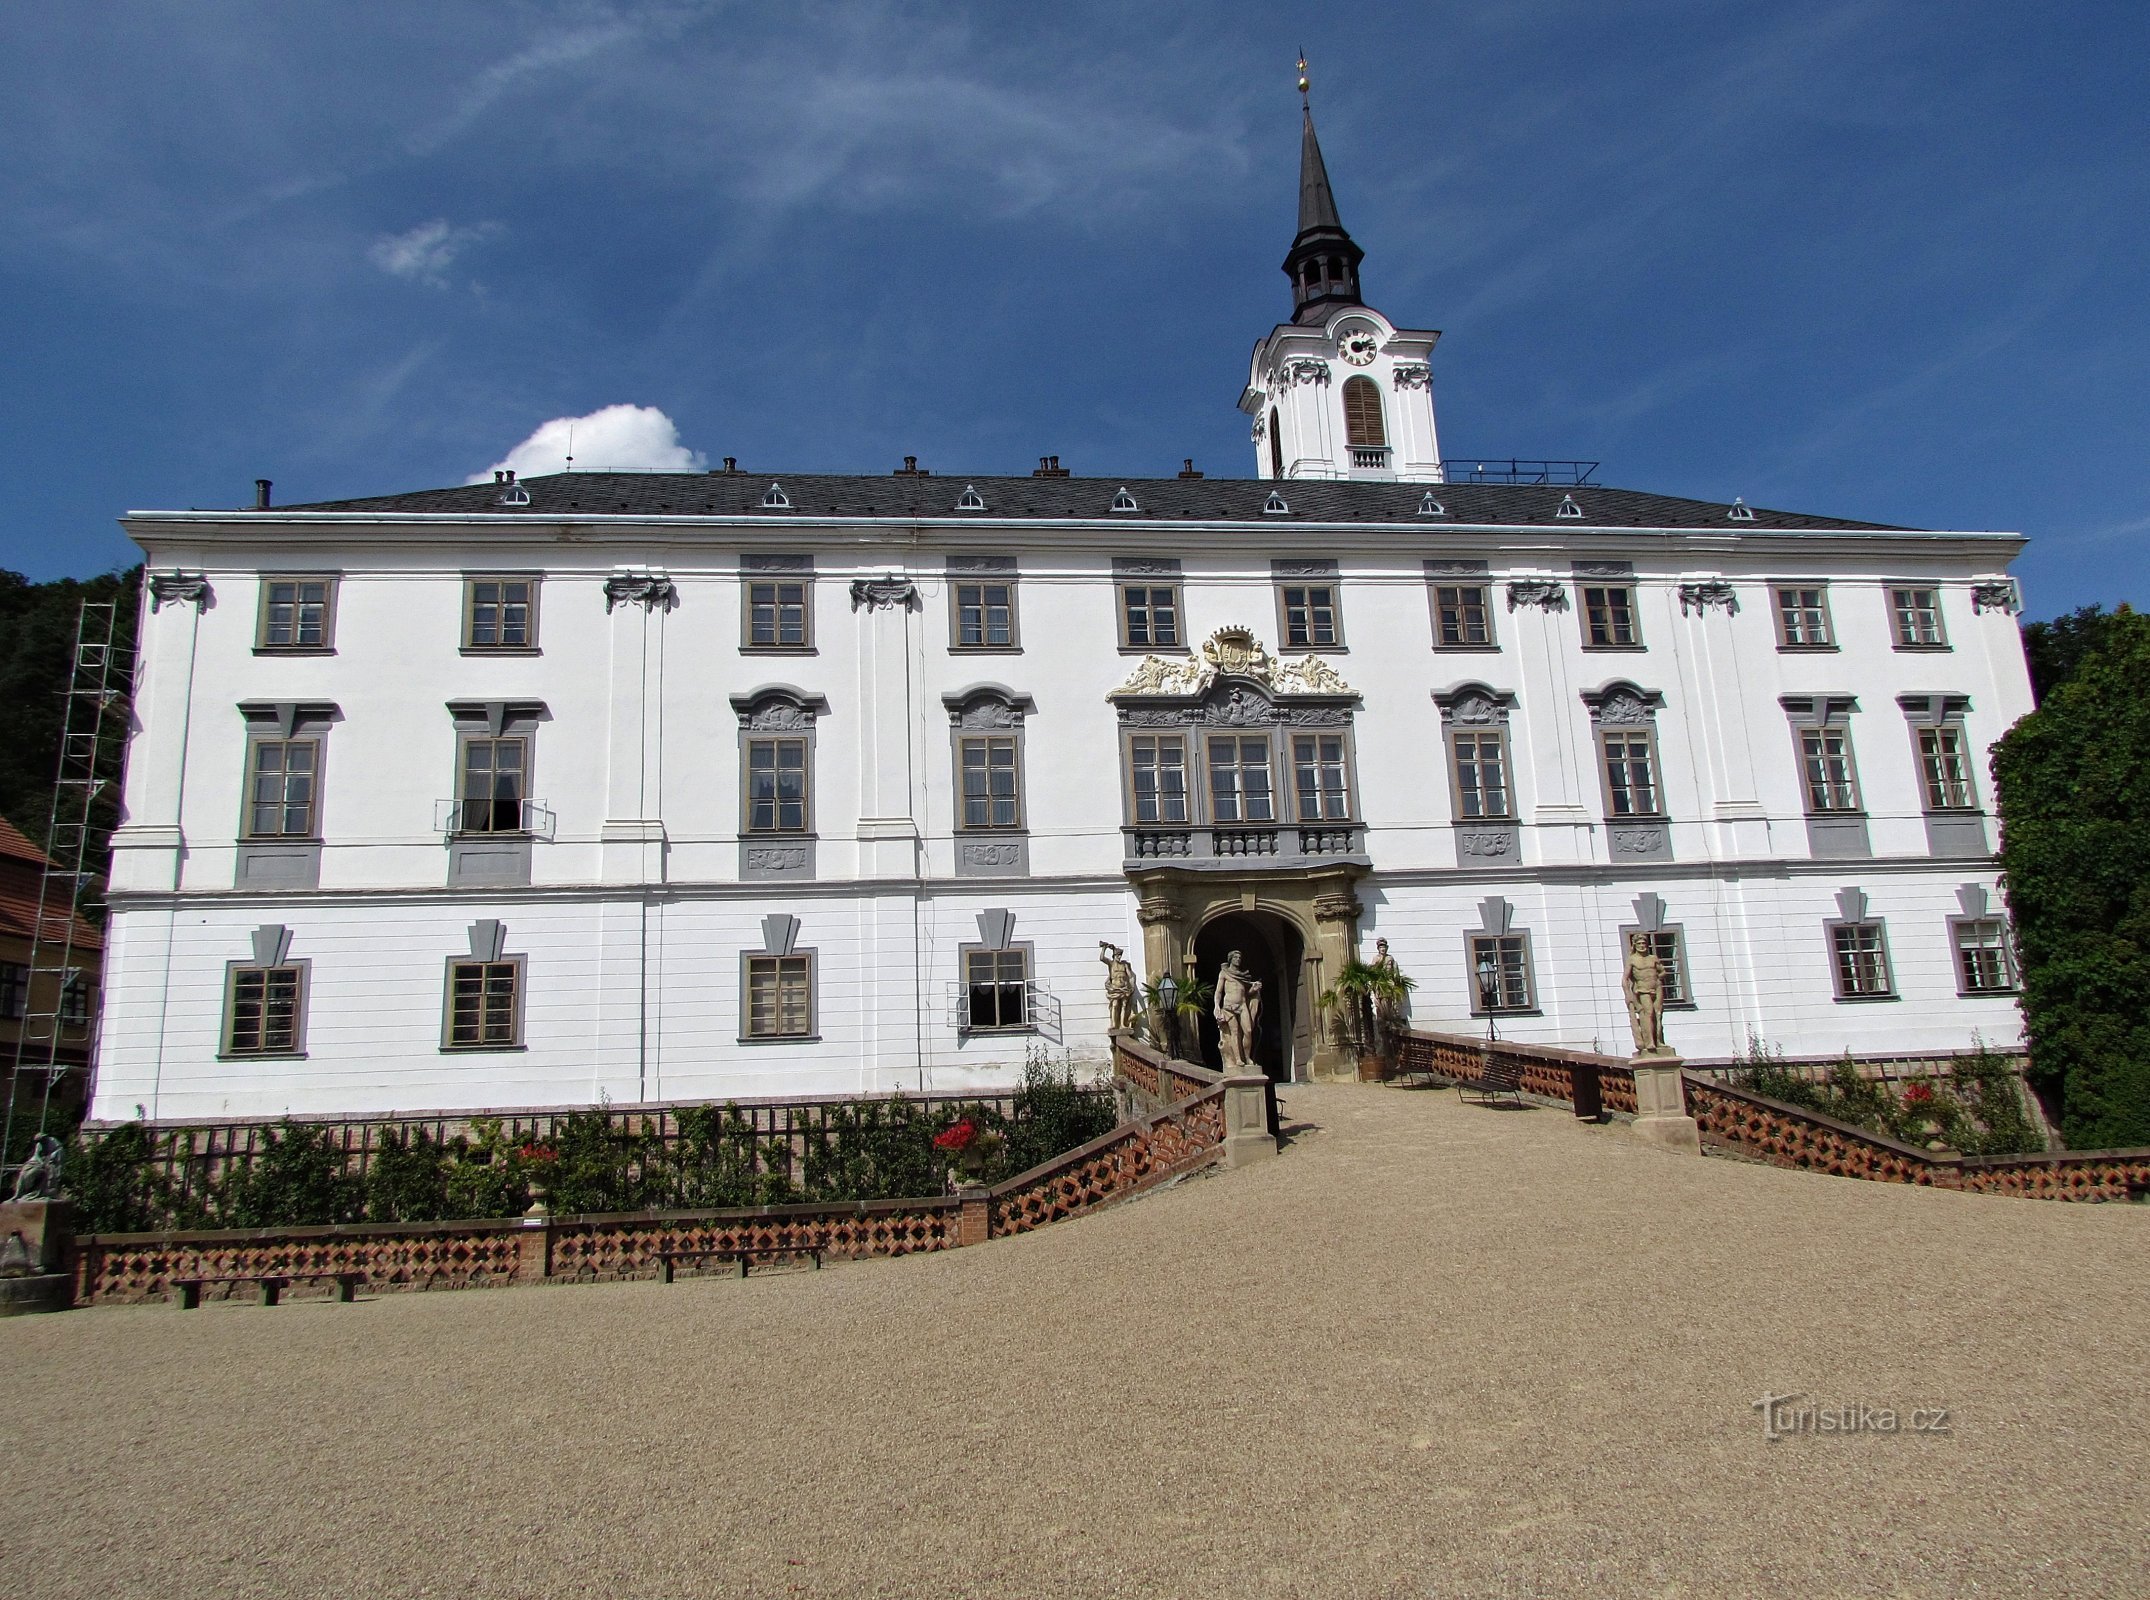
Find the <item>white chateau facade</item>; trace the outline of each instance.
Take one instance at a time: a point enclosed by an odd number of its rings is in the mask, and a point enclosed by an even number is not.
[[[1736,1055],[1752,1033],[1790,1053],[1923,1053],[2022,1038],[1996,872],[1987,750],[2031,704],[2015,619],[2014,534],[1914,531],[1577,484],[1445,482],[1433,419],[1429,333],[1398,329],[1366,305],[1308,122],[1290,320],[1260,341],[1241,405],[1253,418],[1256,479],[888,476],[576,473],[309,507],[128,515],[149,567],[92,1115],[208,1118],[955,1089],[1008,1082],[1035,1041],[1101,1056],[1108,1022],[1099,941],[1123,945],[1143,976],[1208,977],[1237,948],[1266,986],[1261,1056],[1276,1077],[1351,1073],[1315,1003],[1344,961],[1387,939],[1420,1025],[1624,1052],[1623,935],[1647,929],[1679,976],[1667,1033],[1688,1057]]]

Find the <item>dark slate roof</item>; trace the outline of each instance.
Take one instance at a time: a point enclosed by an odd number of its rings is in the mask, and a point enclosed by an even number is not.
[[[827,517],[1131,520],[1210,520],[1282,525],[1298,522],[1373,522],[1450,525],[1707,529],[1732,532],[1778,530],[1898,530],[1877,524],[1753,507],[1752,521],[1730,519],[1730,505],[1600,486],[1413,483],[1212,478],[1121,479],[1084,477],[845,476],[746,472],[592,472],[524,478],[528,506],[500,506],[500,487],[492,482],[366,498],[276,507],[277,511],[355,513],[682,516],[752,516],[773,521]],[[772,484],[780,484],[791,510],[765,511],[760,503]],[[985,502],[984,512],[958,512],[956,503],[970,486]],[[1445,514],[1422,518],[1417,511],[1429,489]],[[1115,513],[1110,507],[1123,487],[1140,510]],[[1286,501],[1288,513],[1264,513],[1272,490]],[[1572,497],[1582,517],[1562,519],[1557,512]]]

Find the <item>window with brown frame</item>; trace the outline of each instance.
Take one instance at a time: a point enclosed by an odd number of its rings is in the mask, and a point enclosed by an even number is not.
[[[1379,448],[1387,445],[1382,402],[1378,388],[1371,379],[1361,374],[1345,380],[1342,393],[1348,447]]]

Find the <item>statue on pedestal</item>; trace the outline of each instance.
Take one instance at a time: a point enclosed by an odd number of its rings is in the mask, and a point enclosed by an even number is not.
[[[1137,983],[1131,964],[1125,959],[1123,947],[1100,940],[1100,959],[1106,968],[1105,991],[1109,1013],[1109,1027],[1111,1031],[1134,1031],[1137,1025]]]
[[[1664,1035],[1664,963],[1656,953],[1650,934],[1638,931],[1629,936],[1623,984],[1637,1056],[1673,1056]]]
[[[1254,1044],[1259,1022],[1262,986],[1242,964],[1240,951],[1233,950],[1220,968],[1214,985],[1213,1016],[1217,1024],[1222,1065],[1227,1075],[1240,1076],[1261,1072],[1254,1062]]]
[[[1403,1002],[1412,983],[1404,977],[1385,937],[1376,939],[1376,958],[1371,964],[1375,977],[1371,989],[1377,1046],[1385,1051],[1392,1050],[1403,1028]]]

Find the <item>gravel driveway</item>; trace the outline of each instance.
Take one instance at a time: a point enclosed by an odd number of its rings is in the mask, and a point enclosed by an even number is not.
[[[946,1255],[688,1282],[385,1296],[356,1303],[114,1308],[0,1322],[0,1554],[17,1595],[687,1596],[2118,1595],[2150,1593],[2150,1207],[2083,1207],[1883,1186],[1661,1154],[1557,1111],[1466,1108],[1450,1092],[1310,1085],[1283,1097],[1297,1136],[1281,1160],[1198,1178],[1097,1216]],[[1894,1409],[1898,1430],[1764,1437],[1759,1397],[1797,1392],[1802,1404]],[[1911,1432],[1912,1409],[1946,1408],[1945,1428]]]

